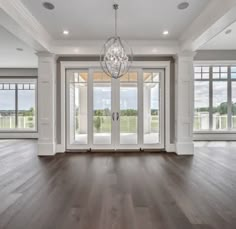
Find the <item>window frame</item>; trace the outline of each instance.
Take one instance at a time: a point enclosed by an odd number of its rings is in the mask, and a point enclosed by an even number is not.
[[[196,134],[217,134],[232,133],[232,134],[236,133],[236,128],[233,128],[232,123],[232,82],[236,82],[236,78],[232,78],[231,75],[231,67],[236,67],[236,62],[229,63],[224,61],[212,62],[207,61],[203,63],[201,62],[196,62],[195,60],[194,65],[194,84],[196,80],[197,81],[203,82],[204,81],[209,81],[209,130],[197,130],[193,129],[193,133]],[[228,125],[226,129],[220,130],[214,130],[213,127],[213,82],[227,82],[227,119]],[[210,68],[209,73],[209,79],[199,79],[195,78],[195,67],[208,67]],[[216,67],[227,67],[227,78],[213,78],[213,68]],[[195,103],[194,105],[194,115],[195,113]],[[195,88],[195,83],[194,85],[194,90]]]
[[[37,133],[38,131],[38,85],[37,78],[35,77],[29,77],[31,78],[25,77],[16,77],[18,78],[13,77],[9,78],[1,77],[0,80],[0,84],[35,84],[35,124],[35,128],[33,129],[25,129],[14,127],[16,128],[8,129],[1,129],[0,127],[0,133]],[[16,85],[15,91],[15,119],[16,117],[15,123],[17,127],[18,117],[18,89]]]

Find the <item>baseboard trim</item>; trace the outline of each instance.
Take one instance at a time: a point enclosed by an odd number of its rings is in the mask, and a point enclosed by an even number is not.
[[[168,144],[167,146],[166,144],[166,149],[165,149],[167,153],[171,153],[176,152],[176,145],[174,144]]]
[[[194,146],[193,142],[182,142],[180,143],[176,143],[176,154],[179,155],[194,155]]]
[[[40,143],[39,141],[38,146],[38,156],[54,156],[56,153],[55,148],[56,150],[56,145],[53,143]]]
[[[58,154],[65,153],[66,149],[65,151],[65,146],[61,144],[57,144],[56,147],[56,153]]]

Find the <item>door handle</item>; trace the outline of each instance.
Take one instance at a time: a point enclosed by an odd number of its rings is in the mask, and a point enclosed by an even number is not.
[[[118,121],[119,119],[119,113],[117,111],[117,114],[116,112],[117,116],[116,120]]]
[[[114,122],[115,117],[115,113],[113,111],[112,115],[112,119]]]

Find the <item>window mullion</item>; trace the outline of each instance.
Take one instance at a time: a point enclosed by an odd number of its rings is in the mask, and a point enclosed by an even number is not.
[[[232,129],[232,88],[231,83],[232,85],[231,76],[231,68],[232,67],[228,66],[228,94],[227,92],[228,100],[228,104],[227,102],[228,106],[228,129]]]
[[[15,84],[15,127],[18,128],[18,84]]]
[[[211,65],[210,69],[209,88],[209,129],[212,130],[213,126],[213,70]]]

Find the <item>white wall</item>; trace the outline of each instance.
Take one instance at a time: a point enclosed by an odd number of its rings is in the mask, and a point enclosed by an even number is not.
[[[38,69],[34,68],[0,68],[0,77],[4,78],[5,77],[37,77],[38,73]]]

